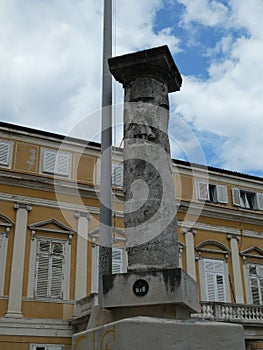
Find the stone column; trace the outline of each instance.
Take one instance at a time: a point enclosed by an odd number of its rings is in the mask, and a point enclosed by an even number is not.
[[[240,303],[243,304],[244,302],[244,295],[243,291],[242,280],[240,264],[240,259],[239,255],[238,242],[240,238],[240,237],[233,235],[228,235],[228,239],[230,240],[231,253],[232,263],[232,267],[234,282],[234,287],[236,303]]]
[[[196,231],[192,229],[183,228],[183,234],[185,235],[186,255],[186,270],[189,276],[193,278],[196,282],[196,274],[195,257],[194,238],[195,233],[196,235]]]
[[[87,274],[88,252],[88,222],[90,218],[89,213],[85,212],[77,212],[75,215],[78,221],[77,227],[78,227],[77,243],[76,264],[76,268],[75,291],[75,299],[81,299],[87,295]]]
[[[16,215],[14,241],[12,261],[11,276],[9,292],[8,309],[5,317],[10,317],[19,318],[23,317],[21,310],[22,298],[22,292],[24,272],[25,249],[27,225],[28,213],[32,208],[30,205],[22,203],[15,203],[13,207],[17,210]]]
[[[171,169],[170,148],[168,136],[169,106],[168,93],[180,90],[182,79],[167,46],[160,47],[114,58],[109,60],[110,70],[116,80],[123,84],[125,91],[124,124],[124,221],[128,255],[128,271],[158,270],[168,268],[175,268],[179,266],[178,240],[176,215],[175,192]]]

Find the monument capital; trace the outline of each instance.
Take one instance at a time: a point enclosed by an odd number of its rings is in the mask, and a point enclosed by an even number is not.
[[[145,50],[112,58],[109,59],[109,65],[110,71],[116,80],[121,83],[125,87],[136,78],[145,76],[154,78],[164,83],[168,88],[168,93],[172,92],[179,91],[182,84],[182,77],[174,61],[167,45],[162,46]]]

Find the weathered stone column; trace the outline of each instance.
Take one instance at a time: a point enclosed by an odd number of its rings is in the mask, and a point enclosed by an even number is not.
[[[168,136],[169,106],[168,93],[180,90],[182,79],[167,46],[157,48],[122,56],[109,60],[110,70],[116,80],[123,84],[125,91],[124,122],[124,221],[128,255],[128,271],[154,270],[179,267],[178,241],[176,215],[175,192],[171,169],[170,148]]]
[[[23,317],[21,310],[22,296],[22,291],[24,272],[25,246],[26,241],[26,237],[27,223],[28,213],[32,208],[30,205],[22,203],[15,203],[13,207],[17,210],[16,215],[14,241],[12,261],[11,278],[9,292],[8,309],[5,317],[13,317],[18,318]]]
[[[76,260],[76,269],[75,292],[75,299],[81,299],[87,295],[87,279],[88,271],[87,273],[88,250],[88,222],[90,217],[89,213],[85,212],[77,212],[75,215],[78,221],[77,249]]]
[[[239,252],[238,245],[239,237],[234,235],[228,235],[228,239],[230,240],[231,251],[232,267],[234,282],[234,287],[236,303],[240,303],[243,304],[244,302],[244,295],[243,291],[242,280],[240,262]]]

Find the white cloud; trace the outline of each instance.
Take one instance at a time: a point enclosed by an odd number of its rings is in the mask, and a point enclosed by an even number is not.
[[[184,77],[183,87],[181,92],[172,97],[176,104],[176,111],[188,122],[199,131],[209,133],[211,138],[209,142],[213,142],[214,135],[218,135],[224,141],[219,148],[217,142],[213,151],[218,155],[216,161],[223,167],[241,171],[263,171],[263,164],[261,158],[261,154],[263,150],[263,137],[261,131],[263,127],[262,110],[263,82],[263,67],[262,62],[263,58],[261,24],[263,13],[262,1],[255,1],[253,7],[244,0],[231,0],[232,12],[231,17],[238,30],[244,26],[244,32],[249,35],[236,37],[233,30],[230,38],[227,32],[215,50],[212,62],[208,70],[210,77],[206,80],[199,80],[193,77]],[[220,45],[220,51],[226,55],[218,60],[217,51]]]
[[[67,133],[83,118],[99,108],[101,101],[102,21],[103,1],[79,0],[74,1],[68,0],[45,1],[39,0],[3,0],[0,4],[0,18],[1,22],[0,35],[0,92],[1,96],[0,105],[0,119],[6,121],[62,133]],[[164,3],[160,0],[149,0],[145,1],[135,0],[117,1],[117,55],[165,43],[169,44],[172,50],[176,50],[178,40],[172,34],[170,29],[166,28],[160,33],[154,33],[153,24],[156,12]],[[87,137],[97,133],[99,126],[99,120],[93,120],[87,133]]]
[[[228,20],[228,8],[224,4],[219,1],[199,0],[179,0],[179,2],[185,6],[185,12],[182,21],[186,25],[192,24],[192,22],[197,22],[206,26],[214,26],[220,24],[226,23]]]

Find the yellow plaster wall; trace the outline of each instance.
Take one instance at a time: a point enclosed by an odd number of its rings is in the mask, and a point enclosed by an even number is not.
[[[7,311],[8,304],[8,300],[6,299],[0,299],[0,317],[6,316],[5,315]]]
[[[75,154],[73,162],[73,179],[76,179],[81,182],[90,183],[94,183],[93,179],[95,179],[95,172],[96,158],[95,157],[83,154],[82,155],[78,154]]]
[[[32,301],[22,301],[22,313],[24,317],[33,318],[44,318],[59,319],[63,319],[63,303],[48,302]]]
[[[38,172],[39,162],[39,151],[40,147],[39,146],[23,142],[17,142],[15,143],[14,152],[14,170],[17,170],[22,172],[31,173],[36,173]]]
[[[71,350],[72,343],[71,338],[63,338],[41,337],[37,337],[15,336],[0,336],[0,349],[3,350],[29,350],[30,348],[30,344],[58,344],[65,345],[63,350]]]

